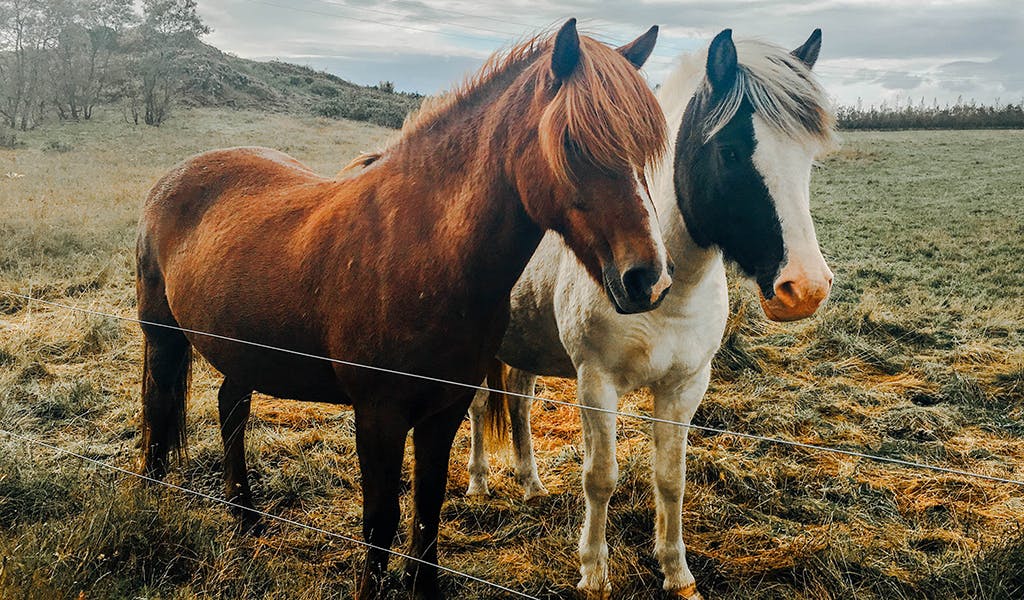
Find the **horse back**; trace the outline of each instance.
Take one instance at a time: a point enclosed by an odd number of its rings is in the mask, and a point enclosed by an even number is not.
[[[257,147],[242,147],[205,152],[195,156],[174,167],[159,180],[151,190],[144,205],[142,224],[145,229],[152,230],[171,220],[176,231],[184,231],[200,222],[208,210],[222,200],[228,192],[243,193],[248,192],[251,197],[260,197],[263,204],[275,195],[266,193],[273,189],[326,181],[292,157],[272,149]]]

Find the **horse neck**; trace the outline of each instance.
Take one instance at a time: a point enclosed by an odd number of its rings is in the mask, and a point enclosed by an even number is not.
[[[474,91],[426,127],[419,128],[398,144],[393,155],[380,165],[386,171],[381,176],[403,190],[402,194],[382,197],[379,202],[415,221],[430,219],[437,235],[437,243],[445,246],[445,257],[452,262],[449,272],[479,277],[474,283],[478,288],[496,296],[507,296],[539,243],[543,232],[528,216],[505,168],[505,158],[493,141],[505,139],[504,129],[515,125],[514,115],[494,119],[495,103],[502,98],[501,77],[483,89]]]
[[[696,92],[703,78],[703,71],[700,67],[704,61],[702,56],[682,58],[681,63],[671,74],[659,92],[658,99],[665,113],[671,147],[656,170],[651,175],[651,189],[654,203],[658,213],[666,248],[675,260],[674,283],[679,284],[683,287],[695,285],[706,276],[721,270],[724,274],[724,264],[721,252],[715,247],[702,248],[692,239],[678,206],[673,178],[677,136],[689,101]]]

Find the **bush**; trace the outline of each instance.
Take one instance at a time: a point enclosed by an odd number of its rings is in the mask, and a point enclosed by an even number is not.
[[[63,140],[53,139],[46,143],[43,147],[43,152],[51,152],[64,153],[72,151],[74,149],[73,145]]]
[[[15,149],[24,146],[24,143],[17,139],[15,131],[6,129],[2,129],[0,132],[0,148],[7,149]]]
[[[328,99],[313,106],[313,114],[330,118],[341,118],[359,121],[365,121],[391,128],[400,128],[409,112],[419,104],[418,97],[401,94],[389,94],[385,93],[369,94],[366,89],[359,92],[337,90],[339,94],[337,98]]]
[[[321,97],[332,98],[337,97],[340,93],[339,89],[334,86],[326,84],[317,84],[310,87],[310,92]]]
[[[883,104],[877,107],[873,105],[866,109],[859,105],[855,107],[840,107],[837,111],[838,126],[842,129],[900,130],[905,129],[1015,129],[1024,128],[1024,102],[1002,106],[991,106],[979,105],[973,101],[966,103],[960,99],[954,104],[941,107],[936,103],[927,107],[922,101],[919,105],[909,104],[905,106]]]

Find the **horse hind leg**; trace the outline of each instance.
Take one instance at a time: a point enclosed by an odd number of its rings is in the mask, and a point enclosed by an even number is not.
[[[488,392],[480,390],[475,396],[469,410],[471,433],[471,446],[468,466],[469,476],[469,483],[466,496],[486,496],[490,494],[488,483],[490,471],[486,448],[485,435]],[[490,384],[489,380],[485,380],[485,385]]]
[[[533,400],[522,396],[534,396],[537,377],[530,373],[516,369],[512,369],[507,379],[507,390],[520,396],[507,396],[511,423],[513,445],[516,465],[516,477],[523,491],[525,501],[532,499],[549,495],[548,491],[540,480],[533,447],[530,417]]]
[[[139,319],[145,322],[142,326],[144,337],[144,354],[142,380],[142,473],[150,477],[161,478],[166,474],[169,454],[184,455],[186,448],[186,409],[192,362],[191,344],[178,327],[164,296],[162,278],[158,276],[152,278],[140,277],[138,289]]]
[[[247,472],[244,441],[246,425],[250,414],[251,397],[253,390],[249,387],[243,386],[229,379],[225,379],[218,393],[218,403],[220,427],[224,451],[224,474],[226,499],[233,504],[232,511],[240,520],[243,526],[247,528],[254,526],[258,521],[257,515],[249,509],[253,508]]]

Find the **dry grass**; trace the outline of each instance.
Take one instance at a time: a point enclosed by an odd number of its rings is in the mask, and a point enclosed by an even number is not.
[[[848,133],[845,148],[816,174],[814,195],[822,243],[838,276],[835,297],[816,319],[794,325],[767,324],[749,293],[736,289],[733,319],[699,423],[1024,480],[1024,277],[1019,265],[1024,228],[1018,214],[1024,198],[1017,164],[1024,145],[1021,132]],[[691,437],[684,527],[692,567],[707,598],[1019,598],[1024,591],[1024,489],[695,432]],[[273,523],[260,537],[240,534],[223,508],[145,485],[0,437],[0,598],[223,597],[348,597],[363,553],[357,547]],[[147,187],[164,169],[193,152],[209,147],[258,143],[284,148],[323,172],[333,172],[358,151],[374,149],[390,132],[364,125],[243,112],[193,111],[157,130],[131,128],[115,121],[54,127],[28,135],[24,149],[0,152],[1,172],[25,175],[0,179],[0,287],[128,316],[133,311],[132,244],[136,212]],[[0,299],[0,427],[29,433],[99,459],[130,468],[136,458],[140,335],[133,326]],[[494,496],[486,501],[466,499],[468,441],[464,431],[456,441],[440,551],[444,564],[545,597],[572,597],[576,577],[575,545],[582,515],[579,419],[571,408],[537,406],[533,415],[541,475],[553,496],[525,505],[506,467],[492,477]],[[350,410],[257,399],[248,443],[257,502],[264,510],[357,537],[361,506]],[[661,578],[651,554],[653,522],[647,426],[620,418],[620,486],[612,501],[610,532],[614,586],[624,598],[657,598]],[[221,454],[216,427],[216,373],[199,364],[190,414],[191,457],[169,480],[219,495]],[[448,576],[444,584],[455,597],[490,598],[496,594]],[[573,382],[546,379],[540,392],[565,401],[574,398]],[[650,396],[642,391],[628,396],[624,411],[650,411]],[[45,151],[55,139],[68,151]]]

